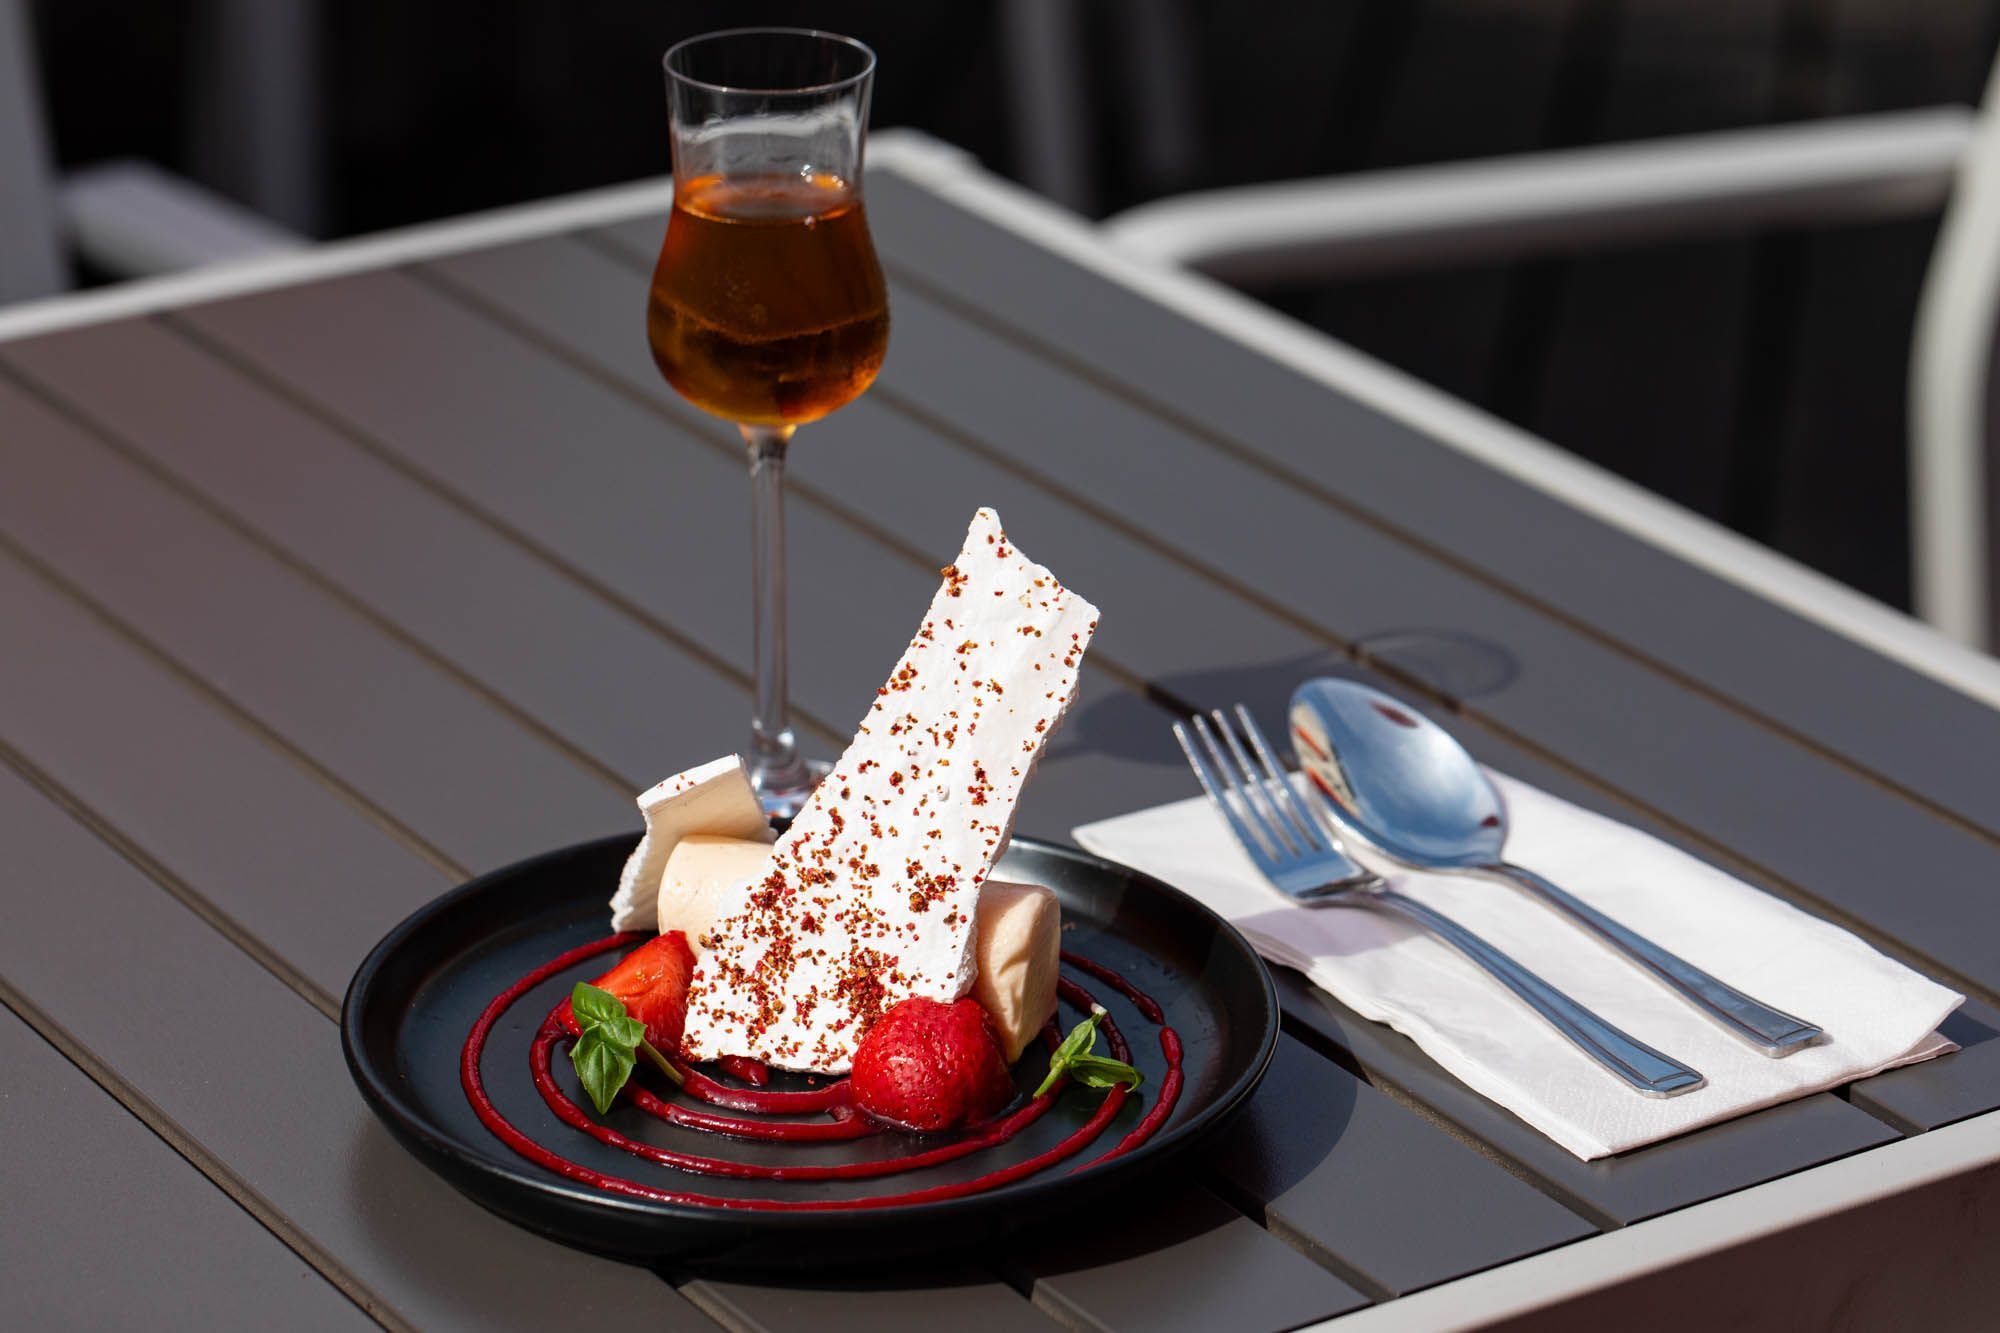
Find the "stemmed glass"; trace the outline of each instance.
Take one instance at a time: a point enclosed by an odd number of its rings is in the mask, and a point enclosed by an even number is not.
[[[874,381],[887,348],[887,294],[862,209],[861,157],[875,58],[867,46],[848,38],[809,30],[764,28],[720,32],[685,40],[666,53],[675,188],[673,210],[651,285],[647,330],[655,363],[673,388],[697,407],[737,424],[747,445],[751,477],[754,697],[749,771],[767,813],[788,818],[799,810],[826,766],[803,759],[788,717],[783,479],[785,458],[794,429],[848,404]]]

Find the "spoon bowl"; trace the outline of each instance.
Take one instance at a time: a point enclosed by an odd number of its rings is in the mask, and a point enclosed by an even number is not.
[[[1500,796],[1481,768],[1452,736],[1426,716],[1377,691],[1350,681],[1322,678],[1304,683],[1293,695],[1289,716],[1292,739],[1303,770],[1356,834],[1397,860],[1427,868],[1450,869],[1476,867],[1500,860],[1505,838],[1505,815]]]

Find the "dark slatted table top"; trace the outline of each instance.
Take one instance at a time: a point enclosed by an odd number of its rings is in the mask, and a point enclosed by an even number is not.
[[[2000,1108],[2000,713],[1691,565],[1024,237],[890,165],[870,178],[870,212],[893,289],[892,356],[868,396],[799,439],[792,506],[795,697],[809,744],[828,752],[844,741],[973,507],[992,504],[1036,556],[1086,588],[1107,614],[1072,721],[1031,789],[1021,828],[1042,836],[1192,790],[1166,728],[1177,712],[1243,700],[1268,718],[1307,674],[1360,673],[1446,713],[1481,759],[1656,833],[1866,937],[1974,997],[1949,1030],[1965,1051],[1600,1163],[1582,1164],[1444,1074],[1406,1040],[1282,974],[1287,1029],[1268,1081],[1222,1144],[1115,1227],[863,1277],[778,1286],[630,1267],[567,1250],[488,1216],[407,1158],[373,1122],[345,1077],[333,1017],[355,963],[402,916],[470,873],[634,823],[633,791],[741,741],[748,651],[743,459],[731,429],[682,404],[654,373],[637,318],[664,196],[500,243],[427,247],[417,258],[0,341],[0,841],[10,856],[0,967],[5,1284],[36,1320],[87,1324],[140,1307],[168,1325],[567,1327],[625,1317],[655,1328],[1288,1329],[1385,1302]],[[78,1254],[110,1244],[129,1257],[74,1284]]]

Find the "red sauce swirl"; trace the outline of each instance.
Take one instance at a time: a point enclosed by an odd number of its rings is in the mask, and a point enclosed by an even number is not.
[[[891,1194],[836,1200],[742,1199],[660,1188],[585,1167],[538,1143],[501,1115],[486,1091],[480,1065],[486,1042],[499,1019],[532,988],[579,963],[642,939],[628,932],[573,948],[532,971],[493,998],[473,1026],[461,1053],[461,1084],[480,1121],[516,1154],[559,1175],[616,1194],[666,1203],[761,1211],[804,1211],[876,1208],[922,1203],[980,1193],[1040,1172],[1084,1151],[1117,1116],[1131,1094],[1125,1087],[1111,1089],[1088,1121],[1048,1150],[973,1179]],[[1043,1116],[1065,1089],[1065,1083],[947,1144],[916,1153],[864,1162],[778,1165],[738,1162],[668,1149],[631,1139],[595,1119],[560,1087],[553,1075],[554,1047],[576,1031],[566,998],[545,1018],[530,1046],[530,1074],[543,1100],[564,1124],[645,1161],[694,1174],[736,1179],[795,1180],[863,1179],[906,1172],[946,1163],[1006,1142]],[[874,1134],[878,1129],[848,1100],[846,1080],[797,1092],[730,1087],[675,1059],[684,1095],[719,1110],[667,1102],[633,1080],[624,1093],[640,1110],[670,1123],[734,1138],[774,1141],[840,1141]],[[1063,962],[1119,991],[1158,1027],[1167,1068],[1154,1102],[1137,1125],[1114,1146],[1076,1169],[1080,1170],[1130,1151],[1151,1137],[1170,1116],[1183,1084],[1181,1044],[1156,1001],[1101,964],[1064,952]],[[1107,1014],[1100,1026],[1114,1059],[1129,1060],[1130,1046]],[[1087,1012],[1095,1005],[1088,991],[1065,977],[1058,984],[1063,1001]],[[825,1121],[759,1120],[720,1111],[789,1115],[825,1112]],[[754,1077],[763,1070],[744,1061],[728,1072]],[[1053,1025],[1044,1038],[1054,1044]]]

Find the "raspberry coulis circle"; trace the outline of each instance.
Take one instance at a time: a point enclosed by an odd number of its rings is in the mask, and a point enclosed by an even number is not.
[[[577,964],[644,939],[639,933],[623,933],[575,947],[530,972],[494,997],[475,1022],[461,1051],[460,1080],[470,1106],[484,1125],[517,1155],[566,1178],[618,1195],[663,1203],[751,1211],[821,1211],[904,1206],[978,1194],[1041,1172],[1077,1155],[1093,1144],[1123,1108],[1131,1090],[1115,1086],[1088,1120],[1057,1144],[1032,1157],[972,1179],[904,1192],[835,1200],[743,1199],[664,1188],[600,1172],[571,1160],[528,1136],[498,1111],[487,1092],[480,1065],[487,1041],[497,1021],[533,988]],[[632,1139],[597,1121],[559,1086],[552,1072],[555,1047],[576,1031],[566,998],[546,1016],[529,1047],[530,1073],[538,1092],[561,1122],[599,1141],[659,1166],[717,1178],[803,1181],[881,1177],[939,1165],[1003,1144],[1042,1117],[1063,1092],[1066,1082],[999,1118],[971,1128],[950,1143],[916,1153],[864,1162],[780,1165],[741,1162],[672,1150]],[[675,1059],[684,1093],[706,1107],[665,1101],[633,1081],[624,1093],[639,1109],[669,1123],[733,1138],[769,1141],[821,1142],[860,1138],[878,1130],[848,1099],[846,1079],[803,1093],[727,1087]],[[1181,1042],[1157,1003],[1112,969],[1064,951],[1062,962],[1120,992],[1157,1028],[1167,1067],[1153,1105],[1126,1136],[1078,1170],[1129,1152],[1150,1138],[1170,1115],[1183,1085]],[[1062,977],[1058,990],[1063,1001],[1088,1014],[1096,1002],[1079,984]],[[1114,1058],[1129,1061],[1130,1047],[1108,1015],[1100,1025]],[[818,1122],[757,1120],[748,1115],[825,1113]],[[1044,1037],[1053,1044],[1053,1024]]]

